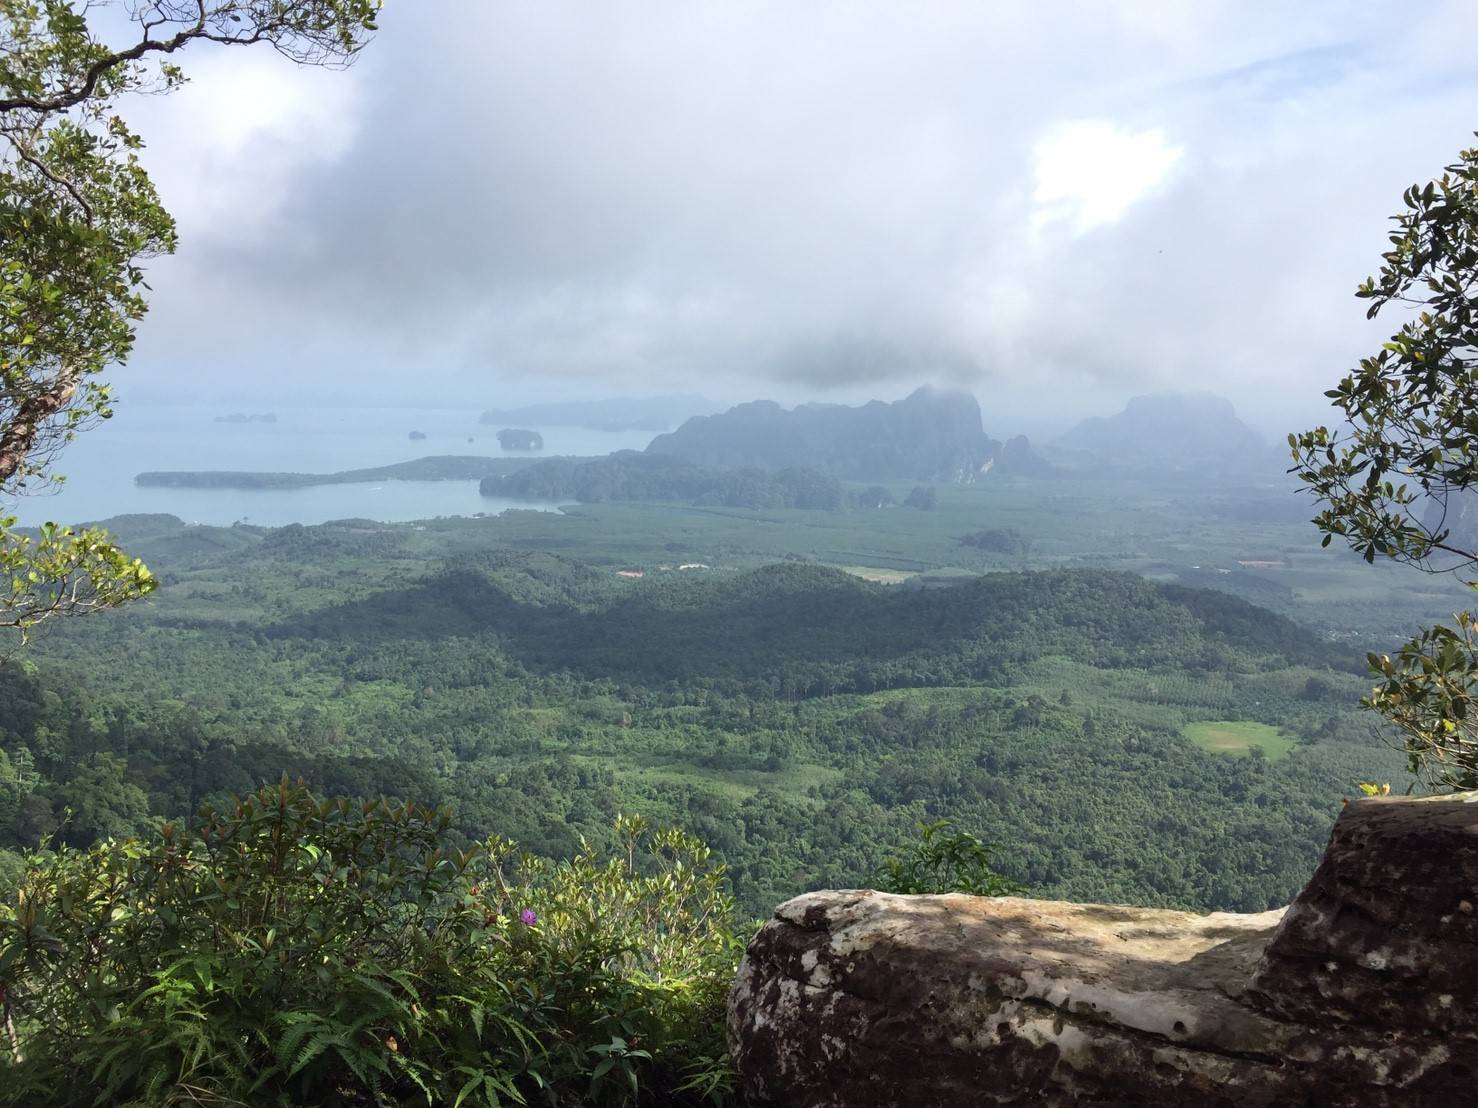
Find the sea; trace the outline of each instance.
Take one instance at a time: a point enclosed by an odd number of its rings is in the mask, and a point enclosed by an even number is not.
[[[497,426],[480,425],[475,408],[324,408],[276,409],[276,422],[216,422],[236,409],[219,407],[121,405],[113,418],[84,431],[58,454],[52,469],[66,479],[58,489],[19,498],[2,506],[26,527],[48,522],[75,524],[135,513],[169,513],[189,523],[228,525],[237,522],[274,526],[357,517],[387,522],[495,514],[514,509],[559,510],[556,502],[481,497],[477,481],[386,481],[276,490],[188,489],[137,486],[133,479],[139,472],[167,470],[218,470],[321,473],[386,465],[432,455],[529,456],[527,452],[502,451],[496,437]],[[592,456],[645,447],[654,435],[649,431],[600,431],[574,427],[534,427],[545,439],[538,456],[569,455]],[[412,430],[427,438],[411,441]]]

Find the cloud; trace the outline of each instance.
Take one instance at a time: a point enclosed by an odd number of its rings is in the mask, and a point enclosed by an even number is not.
[[[1077,233],[1117,222],[1136,201],[1140,200],[1161,184],[1184,153],[1184,148],[1170,144],[1159,127],[1134,134],[1122,129],[1109,120],[1084,120],[1056,125],[1034,145],[1035,179],[1032,225],[1037,230],[1065,221]]]
[[[1451,2],[1400,14],[1324,3],[1050,4],[710,3],[491,5],[449,0],[431,16],[388,8],[377,40],[349,73],[297,71],[272,55],[225,51],[188,64],[196,83],[182,94],[148,103],[149,160],[185,227],[181,253],[150,272],[158,293],[130,377],[150,386],[469,400],[566,391],[703,389],[732,396],[893,395],[929,378],[966,384],[1023,421],[1040,405],[1153,388],[1206,386],[1269,406],[1316,398],[1377,336],[1349,292],[1378,260],[1388,216],[1406,184],[1439,171],[1478,122],[1478,78],[1455,43],[1474,39],[1478,8]]]
[[[185,66],[190,79],[183,89],[169,97],[143,99],[131,115],[152,146],[169,151],[171,156],[147,159],[152,177],[187,242],[204,249],[225,244],[272,250],[273,221],[292,205],[300,175],[310,167],[335,164],[356,144],[360,121],[357,110],[360,85],[339,73],[297,67],[268,50],[234,50],[210,53]]]

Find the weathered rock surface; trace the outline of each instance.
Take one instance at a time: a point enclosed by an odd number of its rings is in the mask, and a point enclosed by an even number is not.
[[[820,891],[785,902],[749,946],[730,1002],[729,1038],[749,1104],[799,1108],[1019,1104],[1266,1106],[1464,1105],[1478,1102],[1478,920],[1478,802],[1392,799],[1359,800],[1345,809],[1316,877],[1285,913],[1197,915],[1175,911],[966,896],[901,897],[866,891]]]
[[[1455,798],[1366,800],[1351,805],[1336,826],[1319,868],[1289,909],[1256,974],[1253,987],[1264,1007],[1290,1018],[1466,1035],[1478,1033],[1478,792]]]

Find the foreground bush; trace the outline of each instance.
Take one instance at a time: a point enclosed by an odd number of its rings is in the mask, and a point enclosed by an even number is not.
[[[0,1103],[20,1105],[280,1105],[721,1104],[731,1099],[721,1013],[741,948],[730,929],[731,906],[704,846],[680,832],[649,830],[639,819],[618,822],[619,851],[604,861],[587,850],[563,864],[527,858],[499,840],[461,852],[448,845],[446,814],[410,806],[322,799],[287,783],[248,796],[229,812],[203,811],[194,827],[166,825],[151,837],[33,857],[16,894],[0,911],[0,978],[9,1043],[0,1071]]]
[[[995,846],[984,843],[972,834],[954,829],[952,821],[946,819],[920,824],[920,839],[885,861],[883,871],[873,880],[877,890],[889,893],[906,895],[964,893],[979,896],[1025,895],[1028,889],[994,870]]]

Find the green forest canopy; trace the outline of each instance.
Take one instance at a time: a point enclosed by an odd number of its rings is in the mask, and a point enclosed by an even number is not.
[[[328,792],[448,803],[466,840],[498,832],[548,856],[569,857],[582,835],[604,842],[614,815],[632,811],[697,832],[723,856],[743,911],[757,915],[804,888],[861,884],[921,820],[947,817],[1001,846],[1001,869],[1040,895],[1253,910],[1284,902],[1306,880],[1351,781],[1391,775],[1399,763],[1350,710],[1361,686],[1352,652],[1232,596],[1094,570],[992,574],[940,589],[875,585],[824,567],[787,562],[749,571],[671,572],[636,581],[560,556],[512,551],[487,542],[449,560],[417,554],[419,531],[355,523],[275,530],[190,528],[162,522],[144,543],[162,552],[166,586],[151,606],[47,637],[29,674],[12,669],[4,681],[7,845],[14,849],[52,832],[80,844],[290,773]],[[1196,720],[1246,720],[1278,727],[1297,746],[1281,761],[1206,755],[1181,735]],[[89,673],[81,688],[59,675]]]

